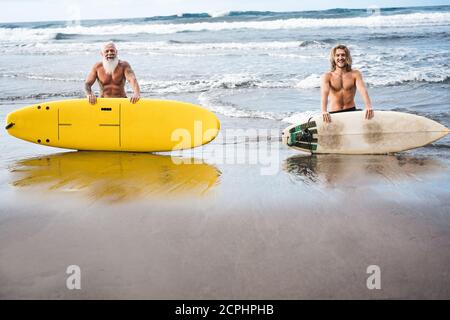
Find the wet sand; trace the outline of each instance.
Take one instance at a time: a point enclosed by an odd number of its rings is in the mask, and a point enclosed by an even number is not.
[[[173,164],[171,156],[125,153],[73,152],[45,153],[40,149],[42,156],[25,156],[13,161],[11,156],[3,162],[1,177],[0,238],[0,298],[5,299],[240,299],[412,299],[450,299],[448,267],[450,263],[450,220],[449,173],[447,161],[438,157],[403,155],[391,156],[300,156],[273,141],[279,153],[278,171],[272,175],[262,175],[259,164],[213,164],[205,158],[193,164]],[[81,290],[67,290],[65,270],[70,264],[81,267]],[[378,265],[381,270],[381,290],[367,290],[368,265]],[[258,145],[238,145],[238,149],[257,153]]]

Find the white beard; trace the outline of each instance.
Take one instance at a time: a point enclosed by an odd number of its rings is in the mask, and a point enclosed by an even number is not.
[[[114,60],[107,60],[107,59],[103,57],[103,61],[102,62],[104,69],[107,74],[112,74],[115,69],[117,66],[119,62],[119,61],[118,57],[114,58]]]

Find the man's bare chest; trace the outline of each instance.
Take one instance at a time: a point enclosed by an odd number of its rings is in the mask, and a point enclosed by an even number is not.
[[[98,80],[104,85],[109,85],[111,84],[116,85],[120,85],[124,83],[125,79],[124,75],[122,70],[117,70],[117,69],[112,73],[114,74],[108,74],[103,70],[99,70],[98,75]]]
[[[333,91],[351,91],[355,89],[355,82],[354,78],[350,75],[346,75],[342,76],[332,76],[330,79],[330,86]]]

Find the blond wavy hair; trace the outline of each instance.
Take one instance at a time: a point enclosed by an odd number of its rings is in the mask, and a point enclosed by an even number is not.
[[[335,71],[336,67],[336,64],[334,58],[335,54],[338,49],[341,49],[345,51],[346,55],[346,61],[347,67],[346,65],[346,70],[349,71],[352,69],[352,58],[349,50],[345,45],[339,44],[331,49],[329,58],[331,65],[331,71]]]

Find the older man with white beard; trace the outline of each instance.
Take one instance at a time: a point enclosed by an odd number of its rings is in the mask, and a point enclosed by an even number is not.
[[[100,97],[111,98],[127,98],[125,90],[125,82],[128,81],[132,88],[134,93],[130,100],[132,103],[136,103],[140,98],[140,88],[133,71],[129,63],[118,59],[116,45],[112,42],[108,42],[103,47],[101,53],[102,57],[102,61],[95,64],[86,79],[85,84],[85,90],[87,98],[91,104],[96,104],[96,97],[92,90],[92,85],[98,80],[100,88]]]

